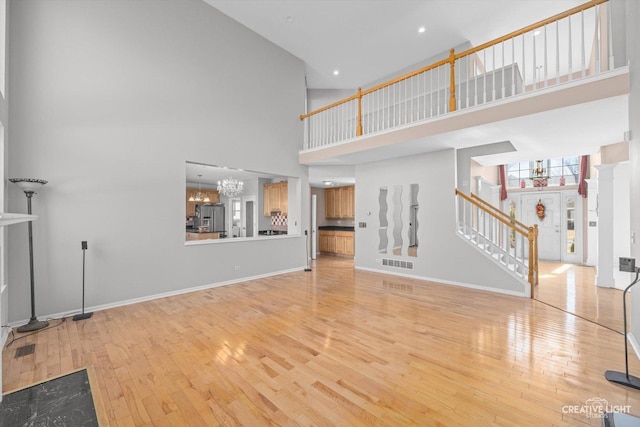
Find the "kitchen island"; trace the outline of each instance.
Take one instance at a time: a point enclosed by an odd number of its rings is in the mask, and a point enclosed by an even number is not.
[[[224,233],[216,232],[200,231],[194,228],[193,229],[187,228],[186,231],[186,241],[199,240],[218,239],[224,237]]]

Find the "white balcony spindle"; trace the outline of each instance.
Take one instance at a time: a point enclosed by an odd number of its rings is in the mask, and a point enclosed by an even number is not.
[[[525,51],[526,53],[525,35],[523,34],[521,35],[522,43],[522,75],[523,89],[526,88],[526,62]]]
[[[496,71],[499,67],[496,67],[496,45],[492,45],[494,46],[491,46],[491,63],[492,61],[491,67],[493,71],[493,84],[491,88],[491,100],[494,101],[496,100]]]
[[[600,58],[601,46],[600,33],[599,16],[597,12],[598,11],[597,6],[592,10],[594,11],[595,29],[594,48],[595,52],[595,71],[594,69],[595,74],[599,74],[601,70],[600,69]]]
[[[544,43],[543,56],[543,63],[544,81],[544,85],[545,89],[547,87],[548,77],[548,61],[547,57],[548,53],[547,44],[548,43],[547,38],[547,27],[546,25],[542,28],[544,28],[544,35],[543,33],[544,38],[543,43]]]
[[[555,23],[555,27],[556,49],[556,73],[555,84],[559,84],[560,82],[560,56],[559,27],[559,23],[557,20]]]
[[[502,57],[501,61],[502,65],[501,70],[502,68],[501,77],[502,75],[501,90],[501,99],[503,99],[506,97],[505,82],[505,41],[501,42],[501,51]]]
[[[533,47],[532,51],[533,53],[533,61],[532,59],[534,78],[534,90],[538,90],[538,82],[539,74],[537,65],[536,46],[536,38],[535,31],[532,35],[532,39]]]
[[[516,66],[517,64],[515,56],[515,44],[516,40],[515,38],[511,38],[511,45],[512,49],[511,60],[512,70],[511,68],[512,80],[511,78],[512,84],[512,89],[511,94],[512,96],[516,94]]]
[[[581,47],[581,74],[583,78],[586,74],[586,70],[587,66],[586,67],[585,45],[584,22],[584,11],[580,12],[580,23],[581,21],[580,35],[581,41],[580,39]]]

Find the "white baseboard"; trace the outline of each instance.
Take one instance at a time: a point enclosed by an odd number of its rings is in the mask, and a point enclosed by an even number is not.
[[[217,287],[224,286],[275,276],[304,270],[305,266],[301,267],[273,272],[254,276],[246,277],[183,289],[126,300],[105,304],[88,307],[85,307],[85,312],[93,312],[144,302],[167,297],[189,293]],[[39,320],[52,319],[57,319],[78,314],[82,311],[77,309],[74,310],[46,315],[38,315]],[[10,322],[8,326],[15,327],[28,323],[28,319],[18,321]],[[8,334],[8,329],[4,328],[7,330],[6,334]]]
[[[522,297],[528,297],[527,292],[520,292],[496,288],[487,287],[478,285],[452,281],[435,278],[413,275],[400,272],[376,269],[356,266],[355,268],[359,270],[368,271],[377,273],[386,274],[403,277],[420,280],[433,282],[435,283],[470,288],[478,290],[487,291],[508,295]]]

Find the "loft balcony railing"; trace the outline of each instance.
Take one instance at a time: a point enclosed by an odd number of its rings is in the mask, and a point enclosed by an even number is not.
[[[431,119],[453,111],[462,110],[600,74],[613,68],[613,50],[611,32],[611,17],[607,0],[593,0],[584,4],[486,43],[458,53],[451,49],[448,57],[415,71],[368,89],[358,88],[354,95],[300,116],[305,125],[305,138],[303,150],[312,150],[365,135],[369,135]]]

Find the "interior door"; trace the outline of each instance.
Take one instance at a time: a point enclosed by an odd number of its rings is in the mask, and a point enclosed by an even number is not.
[[[557,192],[537,192],[539,193],[522,194],[521,205],[523,222],[529,226],[536,224],[538,225],[538,253],[539,259],[561,261],[561,217],[560,194]],[[538,217],[538,204],[540,201],[544,207],[544,218]]]
[[[230,199],[231,213],[230,217],[231,233],[231,237],[244,237],[242,233],[241,220],[241,216],[242,206],[240,198],[234,198]]]
[[[244,203],[245,201],[244,222],[244,233],[245,237],[254,237],[254,232],[255,226],[254,228],[255,214],[255,200],[252,198],[245,198]]]

